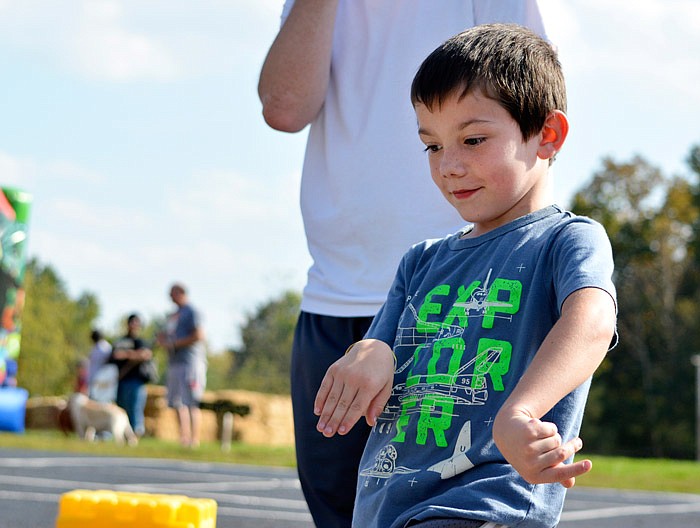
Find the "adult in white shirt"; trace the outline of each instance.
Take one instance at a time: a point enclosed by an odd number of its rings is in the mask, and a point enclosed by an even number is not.
[[[311,123],[302,175],[301,206],[308,246],[313,260],[303,294],[300,317],[296,327],[292,363],[292,390],[298,470],[304,494],[317,527],[350,527],[359,463],[369,428],[358,423],[349,434],[327,438],[317,431],[313,405],[321,381],[328,367],[353,343],[361,339],[384,300],[401,257],[413,243],[457,231],[464,223],[432,184],[409,95],[411,80],[422,61],[439,43],[473,25],[491,22],[512,22],[524,25],[545,36],[537,0],[286,0],[280,29],[262,68],[258,87],[266,123],[278,130],[297,133]]]

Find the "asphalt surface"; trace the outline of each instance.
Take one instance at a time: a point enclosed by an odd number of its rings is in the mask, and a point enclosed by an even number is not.
[[[129,491],[186,495],[191,498],[207,497],[217,500],[217,528],[314,528],[302,495],[295,470],[226,464],[211,464],[154,459],[99,457],[0,448],[0,528],[54,528],[58,512],[58,504],[62,494],[75,489]],[[615,528],[677,528],[700,527],[700,495],[628,492],[582,488],[574,488],[568,494],[560,528],[583,528],[592,527]]]

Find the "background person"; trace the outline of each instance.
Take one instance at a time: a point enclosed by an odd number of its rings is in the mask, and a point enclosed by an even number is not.
[[[184,446],[197,448],[200,442],[201,414],[199,405],[206,386],[206,361],[205,338],[198,312],[189,303],[185,287],[177,282],[170,288],[170,297],[178,309],[167,317],[166,333],[159,336],[159,343],[168,350],[168,372],[167,379],[168,405],[177,411],[180,430],[180,442]]]
[[[350,527],[358,464],[369,429],[360,423],[347,436],[328,439],[318,434],[312,403],[327,368],[354,342],[362,338],[385,299],[395,267],[408,247],[418,241],[455,232],[463,223],[458,214],[446,204],[427,178],[422,146],[415,136],[415,116],[407,97],[413,75],[426,55],[445,39],[472,25],[497,21],[522,23],[544,36],[543,26],[536,0],[286,0],[282,16],[282,26],[266,57],[259,79],[259,93],[266,123],[281,131],[296,132],[311,124],[302,174],[301,205],[307,242],[313,263],[309,271],[294,339],[291,376],[298,472],[307,503],[319,528]]]
[[[92,386],[96,374],[100,368],[108,362],[112,351],[112,346],[104,337],[101,331],[97,329],[93,329],[91,332],[91,338],[93,345],[89,354],[88,372],[87,376],[88,386]]]
[[[127,333],[115,342],[113,348],[109,362],[115,364],[119,370],[116,403],[126,411],[132,428],[139,438],[145,433],[145,424],[144,413],[147,397],[147,390],[146,386],[148,379],[143,375],[140,367],[142,363],[151,360],[153,356],[151,350],[140,336],[142,325],[140,317],[136,314],[130,314],[127,319]]]
[[[81,358],[77,360],[75,365],[76,369],[76,375],[75,380],[74,391],[83,394],[88,395],[89,391],[88,380],[88,367],[89,363],[87,358]]]

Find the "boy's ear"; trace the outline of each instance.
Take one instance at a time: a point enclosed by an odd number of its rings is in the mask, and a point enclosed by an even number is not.
[[[547,117],[540,136],[540,142],[537,153],[540,159],[552,159],[562,147],[568,133],[569,127],[568,120],[565,114],[558,110],[553,110]]]

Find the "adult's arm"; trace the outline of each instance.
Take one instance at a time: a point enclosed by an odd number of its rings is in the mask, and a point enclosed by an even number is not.
[[[139,344],[136,349],[117,348],[112,352],[112,357],[117,360],[127,360],[140,362],[152,359],[152,352],[149,348]]]
[[[173,348],[180,348],[192,345],[200,341],[205,341],[205,335],[203,330],[200,326],[196,326],[190,334],[186,336],[182,337],[178,339],[174,339],[170,344]]]
[[[301,130],[315,118],[323,105],[329,81],[334,23],[339,0],[296,0],[287,18],[270,48],[262,68],[259,80],[258,91],[263,107],[263,116],[268,125],[277,130],[288,132],[296,132]]]

